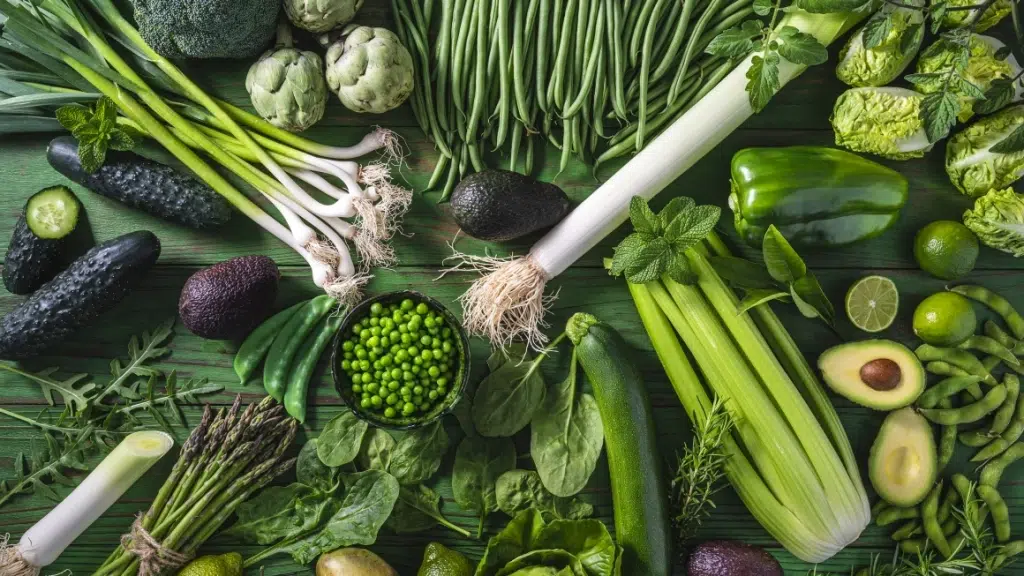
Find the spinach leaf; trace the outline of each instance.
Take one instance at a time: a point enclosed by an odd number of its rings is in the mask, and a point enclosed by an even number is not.
[[[360,420],[352,412],[346,411],[332,419],[318,438],[317,453],[322,463],[330,467],[338,467],[351,462],[356,458],[362,444],[362,440],[368,428],[367,422]]]
[[[384,429],[373,428],[368,430],[364,438],[362,447],[357,458],[358,466],[363,470],[377,470],[388,471],[391,465],[392,457],[396,444],[392,435]]]
[[[545,394],[545,385],[538,368],[543,357],[532,359],[524,347],[511,347],[504,362],[501,363],[496,359],[488,364],[498,365],[477,387],[472,408],[473,419],[477,433],[489,437],[510,437],[526,427],[532,419]]]
[[[616,556],[616,545],[606,526],[598,520],[556,520],[546,525],[537,536],[534,546],[540,549],[557,549],[564,550],[579,558],[589,576],[613,576]]]
[[[567,378],[550,390],[534,416],[531,426],[531,455],[545,487],[556,496],[570,497],[583,490],[596,467],[604,441],[602,421],[596,401],[592,395],[579,392],[577,382],[577,356],[574,348]]]
[[[345,476],[346,493],[341,505],[329,519],[323,529],[313,535],[298,539],[280,546],[273,553],[289,552],[297,564],[309,564],[321,554],[345,546],[374,544],[380,529],[391,514],[398,498],[399,488],[398,482],[388,473],[377,470],[371,470]]]
[[[502,474],[515,468],[517,455],[514,444],[511,439],[493,439],[468,437],[459,444],[456,454],[452,476],[452,488],[455,499],[460,507],[479,514],[478,535],[482,533],[484,523],[488,514],[497,510],[496,481]]]
[[[449,446],[449,438],[440,420],[434,423],[415,430],[407,435],[398,442],[392,454],[389,470],[394,477],[403,485],[417,484],[426,481],[436,473]]]
[[[534,509],[530,509],[516,515],[503,530],[489,540],[486,550],[475,572],[475,576],[494,576],[497,572],[514,559],[534,549],[536,541],[545,525],[540,512]]]
[[[468,537],[470,533],[447,520],[440,511],[441,496],[434,490],[422,484],[412,486],[402,486],[393,512],[386,525],[397,534],[420,532],[431,529],[439,524]]]
[[[272,486],[262,491],[256,498],[252,498],[238,506],[237,511],[238,521],[226,532],[245,541],[265,545],[271,544],[282,539],[292,537],[301,533],[305,522],[298,508],[298,502],[302,498],[314,495],[315,491],[302,484],[295,483],[287,486]]]
[[[545,576],[549,574],[553,576],[589,576],[587,572],[579,559],[567,551],[555,549],[534,550],[516,558],[510,562],[503,568],[497,572],[496,576]]]
[[[566,498],[555,496],[545,488],[537,472],[529,470],[512,470],[501,475],[496,482],[496,496],[499,509],[506,514],[513,517],[520,512],[532,508],[538,510],[546,521],[557,519],[583,519],[593,515],[594,510],[592,505],[577,498]]]
[[[295,466],[297,481],[317,490],[328,492],[333,492],[336,487],[335,470],[323,464],[318,455],[318,439],[311,439],[303,446],[298,455]]]

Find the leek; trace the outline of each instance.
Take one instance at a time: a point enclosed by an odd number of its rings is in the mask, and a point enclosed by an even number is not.
[[[38,569],[52,564],[64,550],[115,502],[173,446],[174,441],[168,434],[158,431],[141,431],[127,436],[88,476],[74,491],[38,522],[25,532],[15,548],[0,547],[0,574],[16,576],[38,573]]]

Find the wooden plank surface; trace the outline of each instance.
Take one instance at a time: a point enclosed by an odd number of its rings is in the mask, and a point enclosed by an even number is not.
[[[241,215],[223,232],[199,233],[166,224],[75,187],[84,203],[92,235],[99,241],[136,229],[154,230],[164,247],[158,268],[127,301],[47,356],[24,363],[31,370],[60,365],[62,373],[86,372],[102,383],[112,358],[125,355],[128,338],[175,314],[179,290],[185,278],[199,268],[233,256],[260,253],[273,257],[285,272],[278,304],[282,307],[317,293],[300,259]],[[885,336],[914,345],[909,314],[920,300],[944,285],[918,271],[911,254],[912,238],[921,226],[936,219],[958,219],[969,202],[950,186],[942,169],[941,149],[920,160],[890,164],[911,179],[911,199],[897,227],[882,237],[842,250],[806,252],[805,257],[839,307],[847,287],[863,274],[878,273],[894,278],[900,290],[902,314]],[[391,127],[403,137],[411,154],[400,174],[417,193],[397,248],[401,264],[393,270],[380,271],[368,290],[373,293],[409,287],[429,294],[459,311],[455,301],[473,278],[465,274],[436,278],[457,229],[433,194],[421,192],[436,156],[405,108],[383,116],[354,116],[332,101],[327,119],[310,133],[317,139],[337,145],[357,141],[373,124]],[[827,65],[814,69],[785,89],[764,113],[752,119],[657,198],[657,206],[680,194],[725,207],[729,158],[740,148],[757,145],[831,144],[828,120],[832,102],[841,90]],[[574,312],[589,311],[618,328],[635,349],[652,397],[661,450],[670,462],[690,436],[688,422],[654,355],[622,281],[607,277],[598,264],[625,232],[620,229],[550,285],[560,293],[551,321],[556,328]],[[40,188],[64,181],[45,164],[46,137],[13,137],[0,142],[0,238],[7,239],[26,196]],[[53,570],[69,568],[82,575],[99,564],[130,524],[134,514],[145,509],[170,468],[166,458],[67,551]],[[222,405],[241,393],[248,402],[263,396],[257,385],[239,386],[230,367],[235,344],[198,339],[178,325],[171,355],[158,365],[183,376],[206,377],[226,388],[205,400]],[[784,563],[788,574],[804,574],[812,568],[786,553],[757,525],[730,490],[718,498],[718,508],[700,535],[707,538],[736,538],[766,547]],[[478,558],[484,545],[441,530],[400,538],[384,530],[376,549],[404,575],[414,574],[423,546],[436,539]],[[972,280],[999,291],[1024,310],[1024,261],[985,249]],[[196,65],[189,71],[219,95],[239,104],[248,104],[241,81],[246,67],[243,63],[216,62]],[[40,448],[39,432],[0,415],[0,479],[7,477],[17,454]],[[883,415],[833,398],[859,457],[863,463]],[[872,527],[851,547],[817,569],[846,574],[851,565],[865,563],[871,554],[892,554],[886,531]],[[31,417],[46,405],[36,386],[20,377],[0,372],[0,406]],[[810,360],[839,340],[822,326],[781,308],[782,318]],[[19,498],[0,511],[0,532],[17,537],[52,506],[35,496]],[[343,408],[326,371],[321,370],[304,436],[310,437]],[[559,175],[549,160],[541,176],[562,185],[576,201],[588,196],[598,184],[585,166],[575,163]],[[1010,506],[1015,536],[1024,535],[1024,464],[1005,474],[1002,491]],[[583,495],[595,505],[599,517],[611,525],[611,505],[606,468],[603,462]],[[459,250],[472,253],[523,253],[530,241],[500,247],[462,237],[456,242]],[[449,481],[440,474],[436,485],[445,498],[444,513],[459,525],[474,526],[475,520],[452,503]],[[312,573],[280,557],[266,563],[267,575]],[[238,550],[248,555],[258,550],[218,536],[206,548],[211,552]],[[371,2],[363,9],[362,20],[373,23],[387,21],[386,2]],[[488,345],[474,340],[475,377],[479,377]],[[967,449],[960,447],[953,469],[970,473]],[[863,338],[841,315],[839,331],[845,339]],[[0,313],[12,309],[22,298],[0,294]],[[720,228],[737,248],[727,209]],[[198,405],[185,409],[187,421],[194,425],[201,409]],[[499,530],[505,519],[498,513],[488,526]],[[559,364],[546,367],[549,378],[558,377]],[[449,470],[452,453],[442,470]]]

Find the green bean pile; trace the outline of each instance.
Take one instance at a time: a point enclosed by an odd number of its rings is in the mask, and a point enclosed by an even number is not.
[[[427,188],[443,188],[445,200],[459,179],[487,167],[486,152],[501,151],[511,170],[532,173],[542,140],[561,150],[560,171],[573,156],[597,167],[606,161],[638,150],[722,80],[736,66],[734,61],[703,54],[712,38],[754,14],[750,0],[439,0],[392,0],[400,39],[414,53],[417,86],[410,100],[418,123],[442,154]]]

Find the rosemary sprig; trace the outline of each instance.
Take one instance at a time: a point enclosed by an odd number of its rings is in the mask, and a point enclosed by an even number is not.
[[[695,420],[693,424],[694,438],[690,446],[686,446],[677,466],[676,476],[672,482],[672,505],[674,513],[673,523],[680,546],[691,539],[715,506],[711,498],[722,486],[721,480],[724,474],[724,464],[728,457],[725,447],[725,441],[733,429],[734,423],[722,400],[717,397],[703,418]]]

